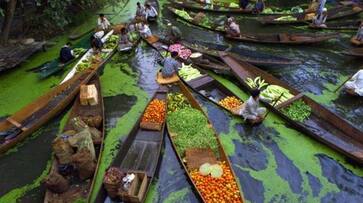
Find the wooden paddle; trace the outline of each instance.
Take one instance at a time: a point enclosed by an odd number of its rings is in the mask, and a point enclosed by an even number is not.
[[[284,94],[283,92],[273,104],[272,107],[275,107],[278,102],[282,97]],[[265,120],[271,111],[271,108],[266,114],[263,120]]]
[[[347,82],[353,77],[355,73],[351,74],[353,75],[349,75],[351,76],[346,80],[336,89],[335,89],[334,93],[335,93],[344,86],[346,82]]]

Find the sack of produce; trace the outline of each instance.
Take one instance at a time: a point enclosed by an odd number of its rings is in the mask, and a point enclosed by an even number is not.
[[[71,124],[74,129],[78,132],[80,132],[89,127],[88,126],[80,117],[74,117],[76,118],[71,119]]]
[[[45,180],[44,183],[47,189],[48,189],[55,193],[62,193],[66,192],[69,188],[69,181],[62,176],[56,172],[52,172]]]
[[[71,120],[71,125],[72,123],[73,128],[77,130],[77,132],[82,132],[80,131],[88,130],[91,134],[92,139],[95,145],[96,144],[100,144],[102,140],[102,133],[98,130],[95,128],[90,128],[80,117],[76,117]],[[99,124],[95,122],[98,122],[99,122],[99,119],[101,119],[101,125],[102,123],[102,118],[95,118],[93,122],[94,122],[93,124]]]
[[[59,174],[63,176],[67,176],[72,174],[74,169],[72,164],[58,164],[57,170]]]
[[[92,137],[90,132],[87,128],[79,133],[73,136],[68,139],[69,144],[73,147],[77,147],[78,151],[79,151],[85,148],[86,150],[87,148],[90,153],[92,158],[92,160],[96,160],[96,158],[94,146],[92,139]]]
[[[102,118],[103,117],[98,115],[96,116],[85,116],[81,118],[82,122],[83,120],[84,122],[87,126],[96,128],[100,128],[103,120]]]
[[[78,171],[79,177],[82,180],[84,180],[92,177],[93,176],[96,169],[96,163],[94,158],[90,151],[86,148],[82,148],[82,149],[72,156],[72,161],[74,165]]]
[[[71,162],[71,156],[72,156],[74,152],[72,147],[64,136],[58,136],[52,143],[52,148],[54,153],[57,158],[58,162],[61,164],[67,164]]]
[[[206,16],[204,13],[200,12],[193,18],[193,22],[197,24],[199,24]]]
[[[115,167],[112,167],[108,169],[104,177],[103,182],[105,188],[108,194],[111,198],[113,198],[117,197],[119,189],[121,185],[122,179],[125,175],[120,169]]]

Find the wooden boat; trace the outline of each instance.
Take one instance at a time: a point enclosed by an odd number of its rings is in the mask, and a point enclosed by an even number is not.
[[[295,14],[291,15],[289,15],[296,19],[294,20],[278,20],[279,18],[285,16],[283,15],[267,16],[261,17],[257,20],[261,23],[264,24],[304,24],[308,23],[312,21],[314,15],[310,14],[304,14],[306,13],[303,14]],[[327,21],[328,20],[334,20],[359,14],[359,13],[363,11],[363,9],[359,6],[339,6],[334,8],[328,9]]]
[[[310,44],[317,43],[334,38],[338,37],[337,33],[312,34],[310,33],[296,33],[292,34],[284,33],[265,33],[261,34],[261,33],[257,34],[255,33],[251,34],[245,33],[241,33],[241,37],[232,37],[225,35],[226,39],[241,41],[257,43],[281,44],[299,45],[300,44]],[[169,7],[169,10],[175,14],[179,18],[193,25],[209,30],[218,32],[225,33],[223,25],[219,25],[215,24],[208,26],[197,23],[192,20],[187,19],[183,16],[178,15],[175,8]],[[197,13],[189,12],[192,19]]]
[[[231,7],[230,8],[229,3],[218,5],[214,5],[202,3],[197,1],[185,0],[173,0],[172,3],[177,7],[194,10],[208,12],[226,13],[241,14],[253,14],[253,13],[252,9],[242,9],[238,7]]]
[[[79,91],[80,86],[87,83],[95,73],[95,70],[90,69],[76,74],[73,78],[62,84],[54,88],[46,94],[40,97],[0,123],[1,138],[6,136],[10,138],[0,145],[0,154],[4,153],[11,148],[22,141],[58,114],[72,101]],[[10,137],[14,137],[11,140]]]
[[[271,75],[247,63],[238,61],[231,56],[220,51],[220,56],[225,63],[231,68],[231,70],[240,83],[246,90],[251,91],[251,88],[244,82],[248,78],[254,78],[259,76],[265,80],[268,84],[280,86],[288,90],[295,96],[287,101],[274,107],[268,103],[264,102],[265,105],[288,122],[291,126],[304,133],[312,137],[345,155],[361,164],[363,163],[363,133],[358,129],[345,120],[297,90],[293,88]],[[283,113],[282,109],[286,107],[295,101],[302,99],[312,110],[310,117],[303,122],[294,121]]]
[[[352,21],[334,22],[327,22],[325,23],[326,27],[316,26],[312,24],[309,24],[309,28],[313,29],[322,30],[356,30],[358,29],[360,24],[361,24],[361,20],[354,20],[356,21]]]
[[[168,134],[169,136],[174,150],[177,156],[180,163],[183,167],[189,180],[193,185],[193,186],[202,202],[206,202],[201,193],[198,189],[195,182],[193,180],[190,173],[192,169],[189,165],[188,167],[188,161],[186,164],[184,157],[180,154],[178,152],[174,141],[176,134],[172,132],[169,126],[167,124]],[[183,94],[191,106],[192,107],[200,111],[208,118],[204,111],[203,110],[186,86],[180,81],[177,86],[173,87],[176,88],[174,92],[177,92]],[[218,145],[218,149],[220,157],[217,161],[221,161],[225,163],[231,171],[237,184],[237,179],[235,174],[234,173],[232,166],[227,156],[217,135],[209,120],[208,121],[215,134],[215,138],[217,139]],[[240,193],[240,202],[244,202],[242,191],[243,190],[239,189]],[[201,159],[205,158],[207,159],[210,157],[202,157],[202,153],[198,153],[199,157],[194,157],[197,159]],[[193,163],[189,163],[190,165]]]
[[[362,46],[363,45],[363,41],[358,40],[355,35],[354,37],[352,37],[350,41],[351,41],[352,45],[357,46]]]
[[[123,143],[111,166],[115,167],[119,167],[123,172],[134,171],[139,171],[146,173],[147,177],[147,186],[140,202],[144,202],[147,194],[151,186],[151,184],[157,173],[158,167],[161,157],[161,152],[163,144],[165,124],[164,122],[160,131],[150,130],[145,130],[140,127],[141,119],[143,115],[141,115],[139,119],[136,123],[124,142]],[[164,101],[166,104],[168,88],[159,87],[161,88],[156,91],[151,101],[154,99],[158,99]],[[105,200],[109,198],[106,191],[104,185],[96,197],[96,202],[105,202]]]
[[[89,49],[75,65],[71,70],[65,77],[62,81],[61,83],[63,83],[65,82],[74,76],[77,71],[77,69],[83,61],[92,60],[92,58],[94,55],[93,50],[91,49]],[[117,42],[114,48],[107,50],[104,49],[102,50],[104,53],[103,57],[100,58],[98,62],[93,65],[96,66],[103,66],[113,55],[117,50],[117,44],[118,46]],[[112,30],[106,34],[102,39],[102,40],[105,44],[113,34],[114,32],[114,30]]]
[[[239,59],[240,60],[256,65],[294,65],[301,64],[301,61],[272,55],[258,52],[259,53],[250,53],[254,51],[247,50],[242,54],[243,53],[235,54],[237,53],[228,52],[228,54],[232,55]],[[219,57],[218,50],[205,46],[199,44],[186,42],[187,41],[183,41],[182,44],[186,47],[190,49],[194,52],[198,52],[207,55],[215,57]]]
[[[105,126],[104,107],[103,98],[101,92],[101,87],[100,82],[98,76],[96,76],[87,84],[95,84],[98,94],[98,104],[93,106],[87,105],[81,105],[80,96],[78,96],[74,103],[72,108],[67,122],[62,132],[73,131],[77,131],[72,124],[72,119],[78,118],[82,118],[93,117],[97,117],[102,118],[101,125],[97,128],[101,133],[101,140],[97,141],[97,143],[93,143],[95,148],[97,164],[94,174],[97,174],[99,163],[100,163],[103,149],[103,142],[105,134]],[[84,180],[80,180],[77,174],[73,173],[64,177],[70,180],[70,184],[69,189],[65,192],[60,194],[52,192],[51,190],[47,189],[45,194],[44,203],[63,202],[73,202],[79,199],[88,199],[89,195],[94,183],[94,175],[92,178]],[[59,173],[58,170],[61,164],[58,161],[56,157],[54,157],[52,166],[50,174],[55,173]]]
[[[359,57],[363,57],[363,48],[352,48],[352,49],[345,51],[342,52],[342,53],[350,56]]]
[[[133,43],[128,45],[126,44],[121,47],[120,48],[120,43],[118,46],[118,52],[122,53],[129,52],[135,48],[138,44],[139,43],[141,38],[139,34],[138,37]]]

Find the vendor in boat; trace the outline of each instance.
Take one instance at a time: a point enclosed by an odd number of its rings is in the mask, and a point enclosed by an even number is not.
[[[349,93],[354,94],[361,96],[363,96],[363,69],[361,69],[354,75],[352,77],[350,80],[351,81],[346,82],[345,87]]]
[[[317,10],[316,15],[318,15],[322,13],[323,13],[324,7],[325,9],[326,0],[319,0],[319,2]]]
[[[105,32],[104,31],[101,31],[97,32],[93,35],[92,35],[90,39],[91,45],[91,47],[95,53],[101,52],[103,45],[102,37],[103,37]]]
[[[249,0],[240,0],[239,3],[240,8],[242,9],[246,9],[249,3]]]
[[[167,57],[166,58],[162,60],[163,68],[161,69],[161,73],[163,78],[169,78],[175,75],[180,68],[181,68],[181,64],[176,60],[177,55],[178,57],[178,52],[171,52],[171,56]]]
[[[149,22],[155,22],[157,19],[158,13],[155,8],[148,3],[146,3],[145,8],[145,19]]]
[[[135,19],[138,20],[143,20],[145,16],[145,9],[143,5],[139,2],[137,2],[137,6]]]
[[[107,18],[106,18],[104,14],[100,14],[97,22],[98,29],[101,30],[107,31],[109,30],[111,25]]]
[[[227,22],[225,24],[225,30],[227,34],[227,36],[234,37],[240,37],[240,29],[239,25],[235,22],[234,18],[230,17],[228,19],[227,17]]]
[[[175,26],[170,23],[166,24],[168,25],[168,29],[167,31],[165,41],[166,39],[167,43],[174,44],[180,41],[181,39],[181,38],[182,33],[179,28]]]
[[[252,91],[250,98],[246,101],[244,105],[241,109],[239,113],[244,119],[253,124],[261,123],[263,120],[266,112],[266,108],[263,107],[259,107],[259,102],[261,98],[260,97],[260,90],[256,89]],[[262,99],[265,100],[267,99]]]
[[[61,48],[59,57],[59,61],[64,64],[70,61],[75,58],[73,51],[71,48],[71,43],[69,42]]]
[[[130,39],[127,28],[123,27],[122,29],[121,27],[121,32],[119,40],[119,50],[120,50],[125,47],[128,47],[133,45]]]
[[[363,23],[362,21],[359,27],[355,38],[357,38],[355,39],[361,42],[363,42]]]
[[[137,29],[140,34],[140,36],[144,38],[148,38],[148,37],[152,36],[152,33],[149,27],[146,23],[140,22],[142,23],[139,23],[136,25]]]
[[[326,8],[324,8],[322,13],[317,15],[317,16],[314,17],[313,21],[313,25],[317,27],[327,27],[325,23],[326,22],[328,13]]]
[[[260,14],[258,13],[262,13],[265,8],[265,4],[263,0],[257,0],[257,1],[253,10],[253,13]]]

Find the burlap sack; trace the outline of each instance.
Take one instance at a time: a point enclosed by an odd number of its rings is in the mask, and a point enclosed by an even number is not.
[[[45,179],[44,183],[46,187],[47,188],[53,192],[56,193],[62,193],[66,192],[69,188],[69,181],[59,174],[55,172],[53,173],[52,173]]]
[[[78,171],[79,177],[82,181],[83,180],[93,177],[94,173],[96,169],[96,163],[93,158],[90,152],[87,148],[80,149],[77,153],[72,156],[72,161],[74,165]]]
[[[111,198],[116,198],[118,195],[119,187],[120,189],[122,179],[124,175],[119,168],[113,167],[112,167],[108,169],[104,177],[103,183],[106,190],[108,194]]]
[[[90,127],[99,128],[101,127],[102,121],[102,117],[100,116],[85,116],[81,118],[84,123]]]
[[[89,129],[86,129],[68,139],[69,144],[73,147],[77,147],[78,151],[78,152],[83,149],[87,149],[90,153],[92,157],[92,160],[96,160],[96,158],[94,146],[91,133],[90,133]]]
[[[60,137],[57,137],[52,143],[52,145],[53,151],[58,160],[59,163],[62,164],[67,164],[71,162],[71,157],[74,153],[74,152],[70,144],[66,141]]]

